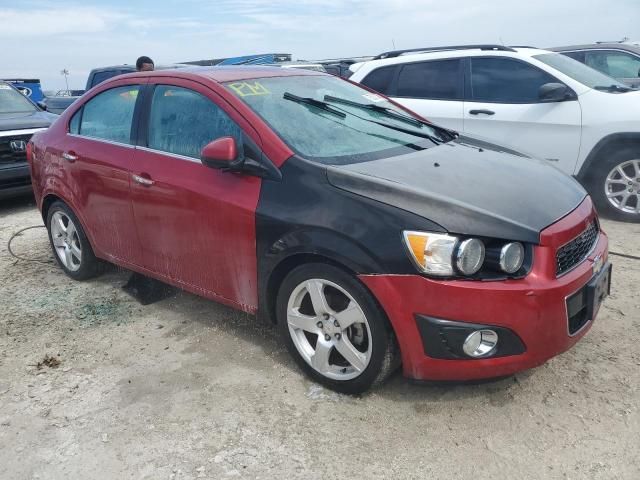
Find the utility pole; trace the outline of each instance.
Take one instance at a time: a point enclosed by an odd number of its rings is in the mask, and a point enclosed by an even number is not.
[[[64,75],[66,85],[67,93],[69,93],[68,78],[69,72],[66,68],[60,71],[61,75]]]

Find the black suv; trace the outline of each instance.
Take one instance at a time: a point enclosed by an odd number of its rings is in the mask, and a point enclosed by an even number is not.
[[[58,116],[41,110],[40,108],[15,88],[6,82],[0,82],[0,199],[29,192],[31,191],[31,182],[28,164],[26,160],[26,154],[27,144],[33,133],[47,128]]]

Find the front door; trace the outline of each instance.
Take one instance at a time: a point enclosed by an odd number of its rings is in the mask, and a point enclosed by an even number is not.
[[[243,154],[243,139],[251,127],[234,111],[227,113],[219,106],[217,95],[201,84],[184,80],[172,80],[170,86],[165,79],[151,79],[148,88],[149,108],[141,125],[140,139],[135,158],[132,187],[133,206],[146,269],[198,293],[248,311],[253,311],[257,306],[257,274],[255,228],[255,213],[262,179],[253,176],[230,173],[205,167],[200,161],[200,152],[208,142],[224,136],[233,136],[239,144],[239,154]],[[260,139],[254,133],[254,142]]]
[[[464,109],[464,132],[477,135],[548,161],[568,174],[573,174],[579,152],[581,136],[581,108],[578,100],[548,103],[540,103],[539,98],[539,88],[546,83],[562,83],[549,74],[534,66],[519,60],[502,57],[471,57],[470,61]]]

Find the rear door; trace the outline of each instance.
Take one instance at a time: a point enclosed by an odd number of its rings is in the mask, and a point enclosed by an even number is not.
[[[461,59],[440,59],[434,60],[401,64],[379,68],[373,71],[363,79],[362,84],[381,92],[425,118],[437,124],[459,131],[463,130],[463,72]]]
[[[200,161],[200,151],[207,143],[224,136],[234,136],[242,153],[244,145],[259,145],[259,138],[246,121],[223,100],[207,87],[189,80],[159,78],[150,80],[146,97],[145,115],[141,123],[132,184],[133,204],[139,237],[144,250],[144,264],[147,269],[201,294],[249,311],[257,307],[257,276],[255,226],[255,213],[262,179],[253,176],[229,173],[205,167]]]
[[[466,97],[464,105],[464,131],[539,157],[548,160],[567,173],[573,173],[579,152],[581,133],[581,110],[579,101],[575,100],[549,103],[540,103],[538,95],[540,87],[547,83],[563,83],[546,72],[521,60],[503,57],[470,57],[468,61]]]
[[[64,166],[65,180],[71,192],[75,207],[87,229],[96,253],[104,257],[138,265],[141,261],[140,248],[132,212],[130,192],[130,169],[134,154],[133,125],[141,85],[118,82],[112,87],[99,93],[86,102],[70,119],[69,133],[60,145],[56,156]]]

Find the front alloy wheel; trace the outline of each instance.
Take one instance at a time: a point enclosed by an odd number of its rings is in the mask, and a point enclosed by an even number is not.
[[[332,389],[343,393],[358,394],[384,381],[399,364],[398,350],[393,331],[383,311],[367,288],[354,275],[328,264],[312,263],[298,266],[286,276],[279,289],[276,308],[278,326],[281,336],[289,351],[301,368],[314,380]]]
[[[605,181],[605,194],[610,204],[619,211],[629,214],[640,214],[640,159],[634,159],[616,165],[609,173]]]
[[[360,375],[369,364],[371,357],[371,333],[366,316],[356,301],[339,285],[324,279],[309,279],[299,284],[290,295],[287,310],[287,321],[290,335],[296,348],[301,356],[312,368],[325,377],[336,380],[350,380]]]

